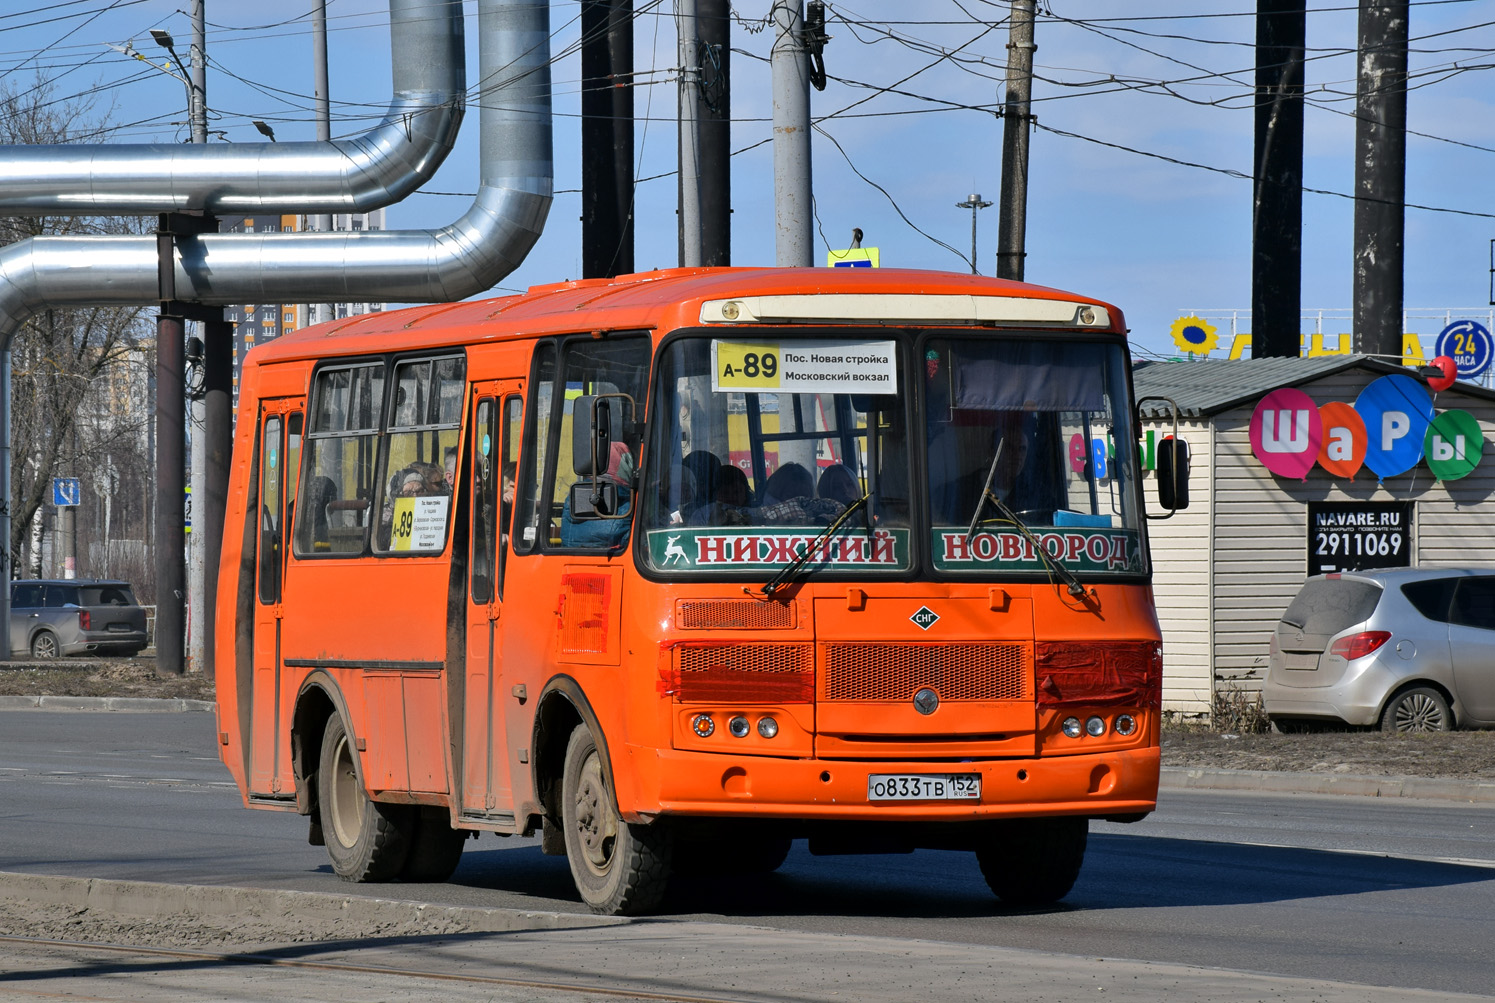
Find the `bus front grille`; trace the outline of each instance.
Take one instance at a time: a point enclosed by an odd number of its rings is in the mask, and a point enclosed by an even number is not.
[[[821,699],[833,701],[908,700],[922,687],[932,688],[946,701],[983,701],[1033,699],[1030,645],[1011,643],[927,644],[854,644],[832,643],[823,645]]]
[[[677,602],[676,612],[678,628],[683,629],[793,629],[796,625],[794,603],[767,603],[756,600],[726,599],[682,599]]]

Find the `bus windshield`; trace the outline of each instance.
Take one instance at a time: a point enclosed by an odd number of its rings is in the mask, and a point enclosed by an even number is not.
[[[1037,546],[1073,573],[1139,572],[1145,569],[1139,543],[1139,499],[1135,484],[1137,453],[1130,418],[1124,356],[1119,346],[1046,340],[936,337],[923,342],[923,428],[925,437],[932,565],[939,571],[1039,571],[1049,566]]]
[[[862,574],[908,573],[925,546],[931,571],[953,575],[1051,575],[1053,562],[1090,577],[1145,571],[1124,352],[1118,344],[1058,341],[1050,336],[935,335],[916,340],[904,332],[879,331],[793,339],[751,332],[676,337],[661,352],[648,470],[642,492],[643,563],[657,573],[774,573],[813,546],[812,570]],[[865,503],[827,537],[823,531],[865,496]],[[901,361],[910,349],[922,364],[913,375]]]
[[[647,564],[659,572],[726,571],[774,573],[814,543],[817,566],[865,573],[906,571],[911,565],[909,456],[905,402],[899,395],[906,382],[897,339],[882,331],[859,337],[770,340],[735,331],[731,337],[686,336],[671,341],[661,353],[648,476],[642,495]],[[866,500],[831,536],[823,531],[865,496]]]

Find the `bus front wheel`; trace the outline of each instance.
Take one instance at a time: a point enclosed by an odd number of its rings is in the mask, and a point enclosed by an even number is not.
[[[318,799],[323,836],[335,872],[344,880],[358,882],[378,882],[390,880],[398,875],[406,860],[411,840],[413,817],[407,806],[381,804],[369,799],[362,784],[352,740],[340,716],[335,713],[328,720],[322,741],[318,779]]]
[[[595,739],[586,725],[580,725],[570,734],[564,763],[560,806],[567,859],[576,886],[585,904],[596,913],[612,915],[639,914],[655,908],[663,897],[669,879],[671,842],[667,827],[630,824],[619,817],[614,796]]]
[[[1022,819],[999,823],[977,851],[977,859],[988,886],[1002,901],[1015,906],[1038,906],[1050,904],[1064,897],[1072,889],[1083,863],[1088,833],[1088,819],[1081,817],[1058,817],[1042,819]]]

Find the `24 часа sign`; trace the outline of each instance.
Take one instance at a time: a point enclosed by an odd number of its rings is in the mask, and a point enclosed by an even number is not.
[[[1435,411],[1426,387],[1411,376],[1396,374],[1377,378],[1360,393],[1353,406],[1336,401],[1318,407],[1307,394],[1289,387],[1268,393],[1253,412],[1249,432],[1253,453],[1274,475],[1305,480],[1316,463],[1335,478],[1352,479],[1365,466],[1380,480],[1403,474],[1424,460],[1436,480],[1450,481],[1465,477],[1479,465],[1486,442],[1476,418],[1462,410]]]

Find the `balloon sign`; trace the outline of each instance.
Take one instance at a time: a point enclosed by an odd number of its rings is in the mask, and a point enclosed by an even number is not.
[[[1463,410],[1450,410],[1440,414],[1431,422],[1425,436],[1424,448],[1428,466],[1438,480],[1447,481],[1459,479],[1472,472],[1479,463],[1484,449],[1484,439],[1480,424],[1473,416]]]
[[[1319,408],[1323,429],[1323,442],[1318,458],[1319,465],[1332,476],[1351,480],[1364,463],[1368,438],[1364,421],[1352,405],[1342,402],[1328,402]]]
[[[1250,422],[1249,434],[1253,453],[1268,469],[1279,476],[1304,479],[1318,459],[1323,438],[1323,427],[1317,406],[1307,394],[1293,388],[1282,388],[1266,395],[1257,406]]]
[[[1398,475],[1412,468],[1422,459],[1424,436],[1433,418],[1432,402],[1424,386],[1412,377],[1398,374],[1381,377],[1371,382],[1358,396],[1354,406],[1364,422],[1368,438],[1364,463],[1381,479]]]

